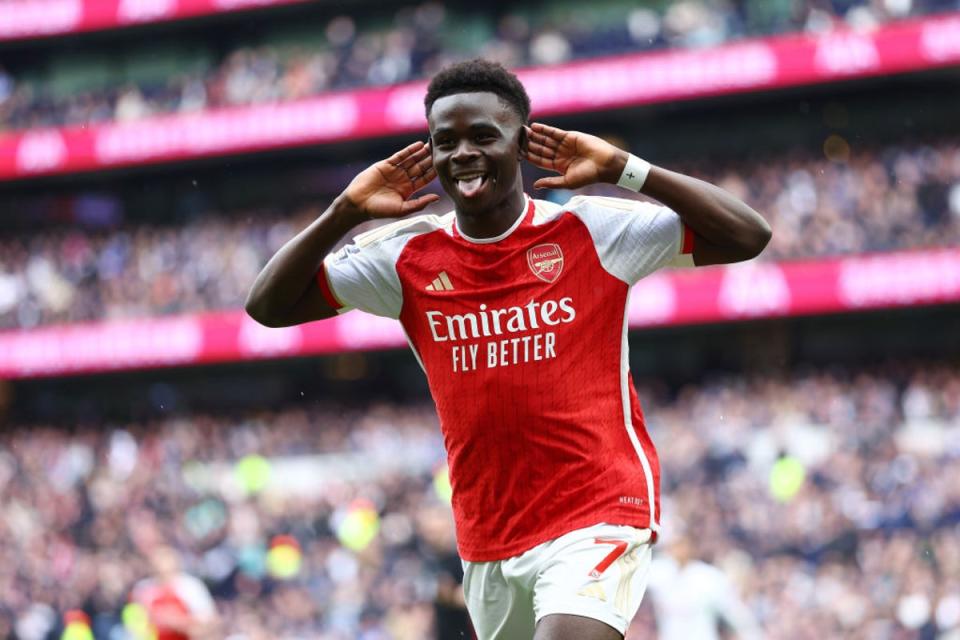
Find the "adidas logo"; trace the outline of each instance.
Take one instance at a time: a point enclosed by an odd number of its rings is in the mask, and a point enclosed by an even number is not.
[[[605,591],[601,585],[597,583],[593,583],[586,586],[579,591],[577,595],[598,599],[605,602],[607,601]]]
[[[448,276],[445,271],[441,271],[438,276],[431,284],[426,286],[426,291],[452,291],[454,288]]]

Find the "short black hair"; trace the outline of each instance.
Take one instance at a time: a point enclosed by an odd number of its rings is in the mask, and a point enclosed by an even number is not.
[[[440,70],[430,81],[424,101],[426,114],[428,117],[434,102],[440,98],[461,93],[482,92],[491,92],[512,107],[520,117],[523,124],[528,123],[530,114],[530,99],[523,85],[515,75],[504,68],[501,64],[480,58],[476,58],[450,65]]]

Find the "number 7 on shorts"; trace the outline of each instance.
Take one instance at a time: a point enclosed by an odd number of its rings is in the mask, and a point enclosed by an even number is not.
[[[598,537],[593,539],[595,544],[609,544],[614,546],[613,550],[604,557],[588,574],[592,578],[597,579],[602,575],[604,571],[624,553],[629,544],[626,540]]]

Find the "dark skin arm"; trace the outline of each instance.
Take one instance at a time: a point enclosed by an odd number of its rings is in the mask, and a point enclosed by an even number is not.
[[[731,194],[716,186],[695,178],[654,166],[650,171],[641,192],[673,209],[696,235],[693,256],[696,265],[723,264],[747,260],[757,256],[769,242],[772,232],[767,222],[754,210]],[[534,122],[528,129],[527,159],[538,167],[556,171],[562,175],[539,179],[534,186],[540,188],[577,188],[601,182],[616,184],[627,162],[628,154],[598,137],[579,132],[564,130]]]
[[[248,295],[245,305],[246,312],[256,321],[268,327],[286,327],[335,316],[337,312],[325,300],[316,281],[316,275],[323,260],[340,240],[360,223],[375,218],[398,218],[420,211],[440,198],[437,194],[430,194],[410,199],[413,194],[421,189],[436,177],[429,146],[417,141],[386,159],[376,163],[357,175],[347,188],[320,217],[281,248],[259,274]]]

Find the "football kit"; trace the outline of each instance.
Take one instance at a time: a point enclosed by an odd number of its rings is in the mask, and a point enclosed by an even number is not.
[[[564,205],[526,198],[524,210],[512,227],[496,238],[467,237],[458,228],[454,212],[442,216],[424,215],[399,221],[357,236],[353,243],[326,258],[317,282],[329,304],[340,311],[354,308],[399,320],[426,375],[438,412],[449,464],[459,553],[469,563],[494,562],[517,556],[569,533],[603,523],[648,529],[655,540],[659,517],[659,465],[628,370],[627,313],[630,285],[668,264],[691,264],[693,236],[674,211],[660,205],[603,197],[577,196]],[[595,544],[600,559],[611,550]]]
[[[151,632],[156,640],[191,640],[188,634],[157,624],[153,618],[162,612],[173,613],[182,616],[208,618],[216,615],[216,607],[213,599],[203,582],[197,578],[188,574],[179,574],[167,581],[150,578],[141,581],[134,587],[130,601],[141,604],[146,610]]]

